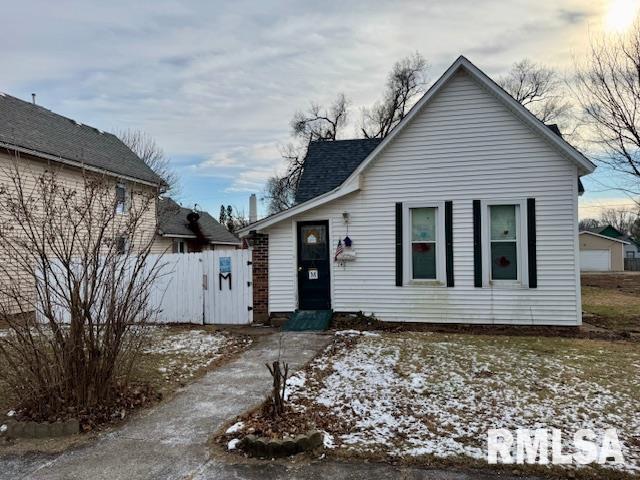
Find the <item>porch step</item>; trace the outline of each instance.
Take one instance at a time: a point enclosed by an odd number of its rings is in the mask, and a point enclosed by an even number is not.
[[[282,330],[285,331],[323,331],[328,329],[329,327],[332,316],[332,310],[296,310],[289,320],[283,325]]]

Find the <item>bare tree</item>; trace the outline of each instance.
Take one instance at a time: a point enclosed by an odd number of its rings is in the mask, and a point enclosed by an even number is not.
[[[311,103],[310,108],[306,111],[297,111],[294,116],[291,122],[292,136],[300,139],[305,143],[318,140],[336,140],[338,135],[343,127],[347,124],[349,103],[344,94],[339,94],[332,104],[328,108],[324,108],[316,103]]]
[[[573,91],[580,107],[585,121],[590,128],[590,136],[596,147],[599,161],[618,171],[628,174],[632,184],[630,190],[634,193],[640,192],[640,23],[637,22],[628,34],[610,39],[596,39],[592,41],[589,55],[583,63],[576,66],[576,79]]]
[[[3,175],[7,180],[0,187],[0,320],[7,323],[12,334],[0,338],[1,375],[19,399],[19,408],[34,420],[48,420],[90,411],[108,411],[121,395],[126,395],[129,374],[145,336],[145,326],[157,313],[149,305],[150,288],[161,273],[160,260],[149,256],[155,232],[155,223],[149,224],[158,192],[147,190],[133,190],[124,210],[120,209],[114,181],[88,172],[77,185],[69,185],[51,168],[43,173],[30,169],[27,160],[17,160]]]
[[[585,218],[579,221],[579,230],[582,231],[587,231],[595,229],[599,227],[600,223],[598,219],[590,218]]]
[[[304,169],[304,162],[309,141],[335,141],[347,125],[349,103],[344,94],[339,94],[336,99],[327,109],[313,102],[308,110],[296,112],[291,122],[292,134],[297,143],[290,143],[281,149],[281,154],[287,163],[287,170],[282,176],[274,175],[267,182],[262,200],[267,202],[267,210],[270,215],[293,206],[298,185]],[[419,96],[423,93],[426,82],[427,62],[418,52],[395,63],[392,70],[389,74],[383,99],[369,109],[363,109],[361,131],[365,138],[385,137],[395,125],[404,118]]]
[[[629,229],[629,235],[635,240],[639,242],[640,242],[640,211],[639,211],[634,221],[630,224]]]
[[[377,102],[370,108],[363,108],[361,130],[364,138],[383,138],[404,118],[417,99],[425,90],[428,65],[421,53],[417,52],[395,63],[388,77],[385,92],[382,100]]]
[[[563,89],[563,83],[556,71],[541,64],[534,63],[526,58],[514,64],[509,72],[498,79],[497,83],[519,102],[529,110],[540,120],[544,123],[564,122],[571,107],[570,103],[566,100],[566,95]]]
[[[167,192],[174,196],[179,195],[179,176],[171,166],[169,159],[165,155],[164,151],[153,138],[144,132],[138,130],[128,129],[117,134],[121,141],[126,145],[154,171],[167,185]]]
[[[638,217],[638,212],[623,208],[607,208],[602,211],[600,215],[600,220],[599,222],[601,226],[610,225],[619,231],[626,234],[630,233],[633,225]]]
[[[299,182],[302,175],[307,148],[307,145],[296,145],[290,143],[281,148],[281,156],[287,163],[287,170],[283,176],[275,175],[268,179],[262,199],[267,203],[267,210],[269,215],[274,214],[287,209],[294,205],[295,197]]]

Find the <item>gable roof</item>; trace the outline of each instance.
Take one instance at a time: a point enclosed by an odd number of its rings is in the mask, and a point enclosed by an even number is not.
[[[584,231],[592,233],[596,233],[605,236],[613,238],[619,238],[625,235],[610,224],[602,226],[585,228]]]
[[[378,138],[372,139],[360,139],[329,141],[316,141],[310,142],[304,162],[304,169],[296,192],[295,203],[301,203],[316,197],[341,185],[382,140]]]
[[[172,199],[168,197],[164,197],[159,200],[158,209],[158,217],[160,236],[173,237],[198,238],[196,234],[189,226],[189,222],[186,217],[194,210],[181,206]],[[200,232],[212,243],[231,244],[241,244],[239,238],[230,232],[217,221],[208,213],[204,211],[196,211],[199,215],[198,224],[200,228]]]
[[[586,234],[602,238],[608,240],[621,243],[624,244],[629,244],[629,242],[616,238],[615,238],[598,233],[587,230],[584,230],[579,232],[580,235]]]
[[[0,92],[0,146],[47,159],[112,174],[120,177],[155,185],[160,185],[164,183],[154,172],[115,135],[84,125],[39,106]]]
[[[463,70],[500,101],[522,121],[560,153],[563,157],[577,165],[580,176],[593,172],[596,167],[593,163],[571,145],[553,130],[542,122],[479,69],[463,56],[460,56],[428,90],[408,113],[339,186],[316,197],[297,204],[286,210],[270,216],[251,224],[238,232],[242,235],[258,228],[265,228],[284,219],[302,212],[355,191],[359,188],[359,177],[368,166],[399,133],[448,82],[458,71]]]

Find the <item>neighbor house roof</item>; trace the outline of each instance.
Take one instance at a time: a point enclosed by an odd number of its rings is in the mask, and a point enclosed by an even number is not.
[[[590,235],[602,238],[608,240],[621,243],[624,244],[629,244],[630,242],[617,238],[615,238],[588,230],[584,230],[579,232],[580,235],[587,234],[585,235]]]
[[[295,202],[300,203],[316,197],[337,187],[345,181],[360,164],[383,139],[376,138],[374,139],[361,139],[330,141],[314,141],[309,144],[307,154],[304,161],[304,169],[296,193]]]
[[[608,225],[597,227],[586,228],[582,231],[599,234],[601,236],[607,237],[613,239],[618,239],[637,246],[640,246],[640,242],[636,241],[633,237],[620,231],[611,225],[607,224]]]
[[[262,229],[297,214],[305,212],[323,204],[358,190],[360,186],[360,176],[371,163],[398,134],[447,83],[458,72],[463,70],[483,86],[528,126],[542,137],[564,157],[578,167],[578,175],[590,174],[595,169],[595,165],[574,147],[564,140],[557,129],[546,125],[467,59],[461,55],[429,89],[387,136],[378,143],[373,149],[338,186],[321,194],[295,204],[293,207],[260,220],[240,230],[239,234],[243,235],[253,230]]]
[[[55,113],[45,108],[0,92],[0,146],[12,150],[97,171],[109,173],[124,178],[157,185],[164,183],[151,169],[118,138],[114,135],[80,123]]]
[[[158,211],[158,218],[160,235],[167,237],[196,238],[196,234],[189,226],[189,222],[186,217],[194,210],[183,207],[170,198],[166,197],[159,200]],[[217,221],[208,213],[204,211],[196,211],[199,215],[198,224],[201,232],[211,243],[230,244],[240,244],[241,242],[238,237],[231,233]]]

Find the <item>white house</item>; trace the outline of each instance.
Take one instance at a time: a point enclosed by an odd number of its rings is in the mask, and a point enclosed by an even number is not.
[[[580,325],[581,317],[578,216],[579,178],[594,171],[595,165],[525,109],[466,58],[460,57],[449,67],[397,127],[384,139],[311,143],[294,207],[251,224],[239,233],[261,248],[268,264],[264,275],[268,314],[306,309],[374,313],[380,320],[391,321],[493,324]],[[339,242],[343,253],[335,257]],[[260,310],[254,295],[254,311]],[[254,259],[254,272],[261,266]]]

